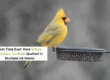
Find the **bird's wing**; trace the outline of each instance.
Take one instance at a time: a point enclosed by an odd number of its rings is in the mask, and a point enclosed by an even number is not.
[[[41,44],[48,43],[52,40],[58,35],[60,34],[59,27],[58,25],[53,25],[55,26],[50,25],[52,26],[48,26],[44,31],[39,37],[37,40],[37,43],[43,45]]]

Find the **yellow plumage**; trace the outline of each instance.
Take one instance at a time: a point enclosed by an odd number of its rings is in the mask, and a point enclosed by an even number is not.
[[[61,9],[63,8],[59,9],[54,18],[50,23],[45,29],[42,33],[38,38],[36,41],[36,43],[40,45],[41,46],[45,46],[50,47],[59,46],[57,45],[61,44],[61,41],[62,43],[65,38],[66,38],[68,30],[66,24],[66,23],[70,21],[69,18],[68,19],[63,9]],[[24,67],[25,69],[27,67],[30,62],[31,61],[27,61]]]

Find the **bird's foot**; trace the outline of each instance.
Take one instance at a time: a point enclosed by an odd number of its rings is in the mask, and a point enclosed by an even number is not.
[[[54,47],[52,47],[52,51],[55,52],[56,50],[56,48]]]

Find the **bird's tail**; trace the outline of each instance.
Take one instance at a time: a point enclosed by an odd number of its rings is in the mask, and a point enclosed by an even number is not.
[[[33,61],[26,61],[24,65],[24,69],[28,68],[26,67]],[[36,42],[37,43],[33,45],[35,46],[40,46],[40,44]]]
[[[28,68],[26,67],[33,61],[26,61],[24,65],[24,69]]]
[[[40,46],[42,45],[36,42],[34,45],[35,46]]]

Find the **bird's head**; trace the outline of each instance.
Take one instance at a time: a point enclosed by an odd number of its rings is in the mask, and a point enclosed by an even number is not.
[[[63,9],[61,7],[57,12],[55,16],[55,19],[59,20],[61,23],[61,21],[65,23],[65,24],[69,22],[70,22],[70,20],[66,15]]]

